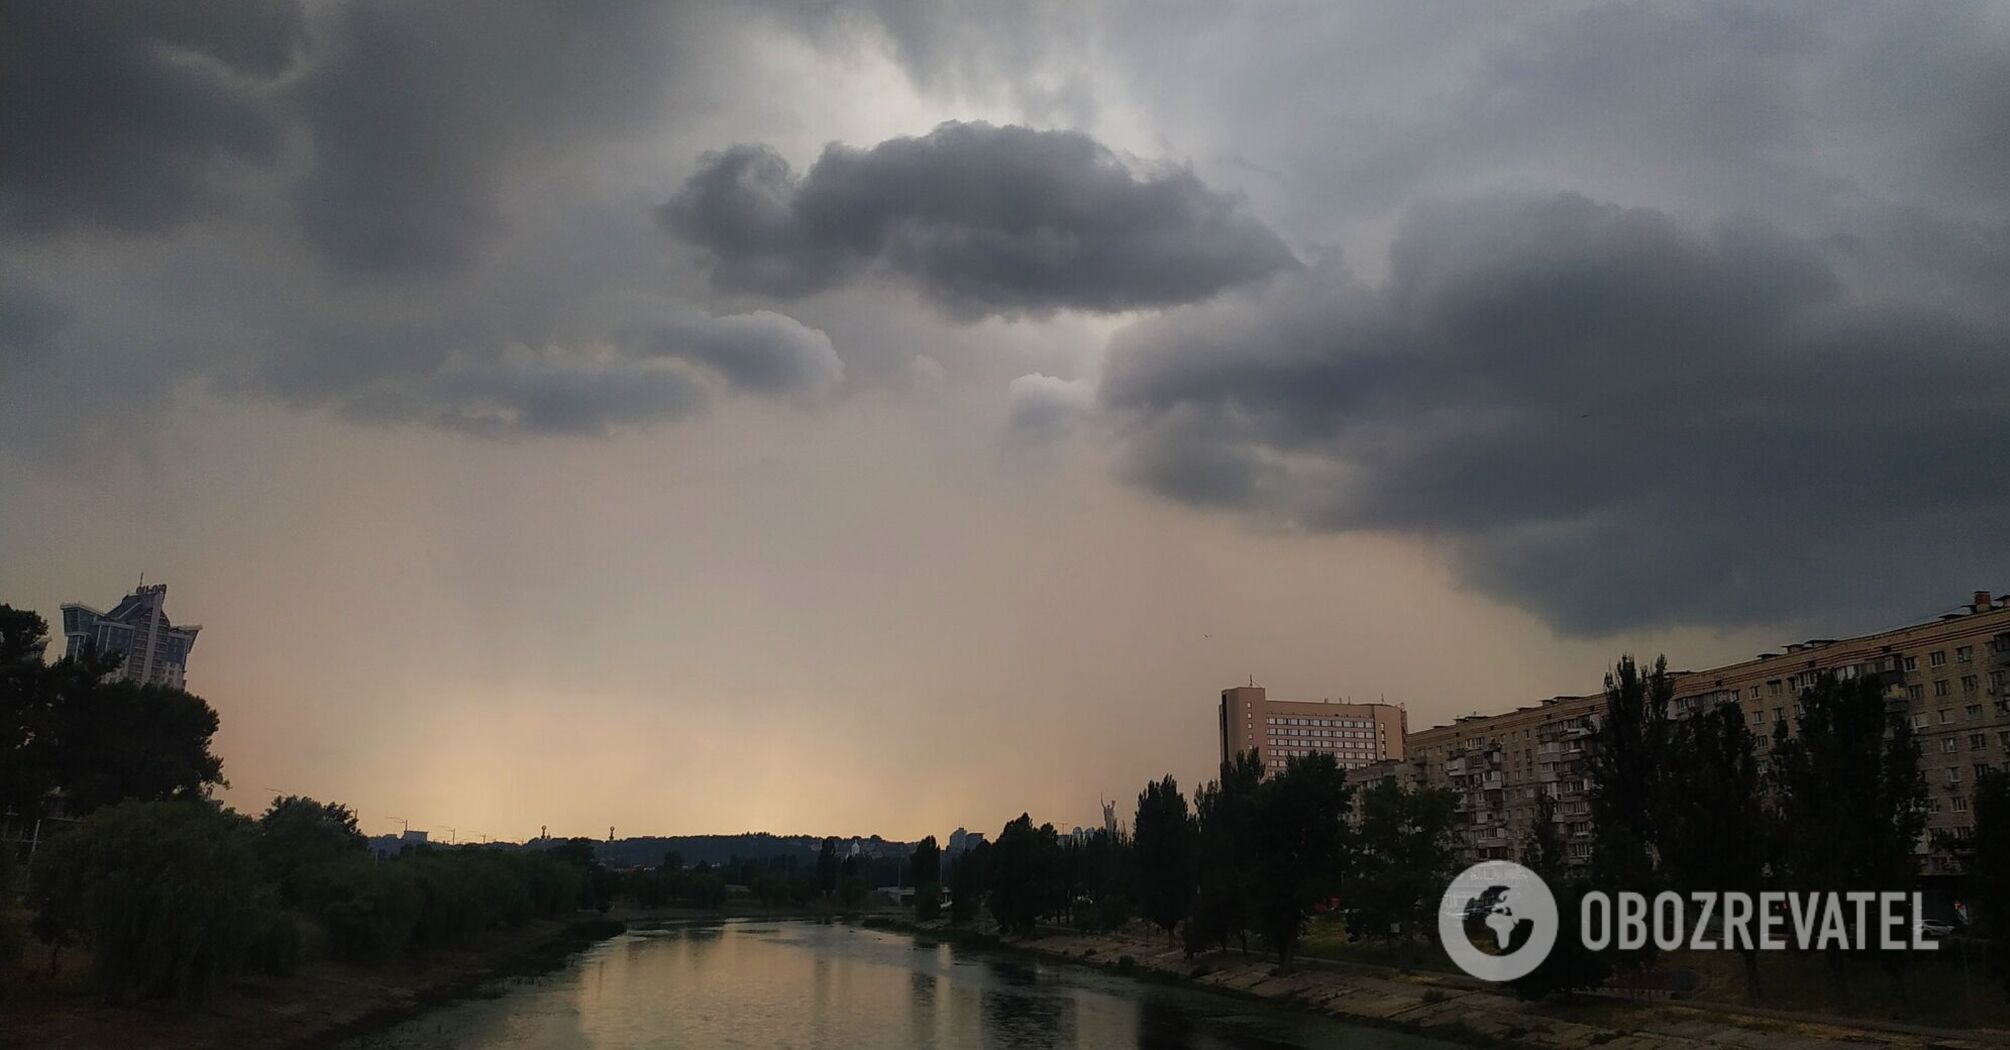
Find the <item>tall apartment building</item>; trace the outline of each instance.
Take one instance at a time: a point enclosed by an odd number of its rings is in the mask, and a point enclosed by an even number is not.
[[[1401,707],[1384,703],[1358,704],[1318,700],[1269,699],[1265,688],[1252,685],[1222,690],[1219,712],[1220,755],[1224,763],[1236,754],[1256,749],[1268,773],[1280,772],[1289,757],[1321,752],[1332,754],[1343,769],[1352,770],[1405,755],[1406,715]]]
[[[201,626],[197,625],[172,625],[164,611],[166,584],[140,585],[107,614],[79,603],[64,603],[61,608],[67,656],[75,657],[88,647],[100,653],[122,653],[125,659],[120,674],[129,681],[184,689],[187,659]]]
[[[1825,672],[1848,678],[1873,677],[1882,685],[1889,713],[1908,718],[1918,738],[1930,787],[1928,835],[1918,847],[1924,870],[1945,873],[1957,870],[1952,856],[1931,847],[1936,834],[1960,839],[1973,833],[1972,792],[1976,772],[2010,762],[2010,596],[1998,599],[1978,590],[1967,605],[1938,619],[1849,639],[1813,639],[1722,667],[1675,673],[1675,717],[1720,704],[1738,703],[1757,739],[1762,761],[1770,749],[1776,724],[1795,730],[1798,694]],[[1463,846],[1470,860],[1517,856],[1528,835],[1539,791],[1551,794],[1571,857],[1581,860],[1589,855],[1590,822],[1585,766],[1603,706],[1603,694],[1558,697],[1494,716],[1471,715],[1409,735],[1404,763],[1362,769],[1363,782],[1394,776],[1414,784],[1452,788],[1457,793]]]

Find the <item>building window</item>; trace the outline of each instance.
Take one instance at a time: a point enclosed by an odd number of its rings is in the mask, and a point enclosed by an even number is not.
[[[1936,650],[1929,654],[1929,666],[1936,667],[1944,666],[1946,662],[1946,652],[1943,650]]]
[[[1969,735],[1970,750],[1986,750],[1988,741],[1986,734],[1980,733],[1973,733]]]
[[[1904,670],[1908,672],[1916,671],[1917,667],[1917,660],[1915,656],[1909,656],[1904,657],[1903,666]]]
[[[1907,696],[1909,701],[1919,701],[1924,699],[1924,690],[1923,686],[1917,685],[1911,685],[1906,687]]]
[[[1943,753],[1953,753],[1957,748],[1957,742],[1954,737],[1949,736],[1942,739],[1942,747]]]
[[[1951,715],[1951,709],[1940,709],[1937,713],[1938,724],[1945,725],[1950,724],[1952,720]]]
[[[1936,680],[1933,684],[1934,696],[1939,697],[1944,697],[1949,695],[1950,691],[1948,681],[1944,680]]]
[[[1956,651],[1957,662],[1964,663],[1968,663],[1972,661],[1973,655],[1973,650],[1972,646],[1959,646]]]
[[[1953,785],[1961,783],[1961,771],[1959,767],[1947,767],[1945,779],[1947,784]]]
[[[1961,679],[1964,692],[1969,693],[1973,693],[1978,691],[1979,683],[1978,677],[1974,675],[1966,675]]]
[[[1968,799],[1964,796],[1956,796],[1951,799],[1951,807],[1954,812],[1965,812],[1968,808]]]

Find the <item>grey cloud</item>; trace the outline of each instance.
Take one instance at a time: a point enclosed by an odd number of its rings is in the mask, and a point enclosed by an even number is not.
[[[625,341],[648,353],[681,358],[709,368],[738,390],[771,395],[813,395],[825,393],[842,381],[845,369],[827,334],[771,311],[712,318],[672,318],[630,329]]]
[[[1115,338],[1099,398],[1126,434],[1125,476],[1179,501],[1255,514],[1316,530],[1389,532],[1446,541],[1471,586],[1533,610],[1567,632],[1594,633],[1644,625],[1751,622],[1815,613],[1836,619],[1912,613],[2010,570],[1992,523],[2010,513],[2010,463],[1993,451],[2010,445],[2010,348],[1999,325],[1845,286],[1816,246],[1743,221],[1699,235],[1661,214],[1567,196],[1484,198],[1412,209],[1390,250],[1389,277],[1372,287],[1326,265],[1254,295],[1228,298],[1137,324]]]
[[[1034,441],[1046,441],[1065,436],[1095,403],[1094,384],[1086,380],[1067,380],[1044,374],[1036,373],[1018,377],[1009,384],[1009,426],[1014,435]]]
[[[602,435],[626,427],[680,420],[701,412],[707,403],[706,387],[689,369],[669,360],[600,360],[541,357],[449,366],[415,388],[379,390],[360,395],[346,407],[352,415],[428,423],[490,437],[543,434]]]
[[[436,274],[468,264],[504,224],[499,196],[512,172],[558,158],[578,143],[634,126],[657,109],[679,59],[670,22],[677,9],[668,4],[396,3],[383,0],[355,0],[328,8],[318,22],[313,62],[290,94],[312,141],[312,165],[291,190],[300,222],[311,244],[337,267],[362,275]]]
[[[498,353],[452,353],[430,371],[397,373],[334,395],[337,404],[351,417],[383,422],[420,422],[492,437],[549,434],[602,435],[623,429],[682,420],[703,413],[716,390],[761,396],[813,398],[827,393],[843,378],[843,367],[825,334],[782,315],[767,312],[714,318],[658,307],[648,311],[626,304],[628,314],[654,313],[648,320],[623,320],[610,337],[575,347],[554,346],[538,352],[519,346]]]
[[[1298,265],[1279,237],[1184,168],[1136,173],[1103,145],[1078,132],[950,122],[921,137],[892,139],[864,150],[833,143],[800,178],[777,154],[762,146],[740,146],[706,156],[680,192],[658,211],[663,227],[710,253],[713,283],[724,289],[792,298],[835,287],[877,268],[909,281],[931,302],[956,317],[1044,313],[1062,309],[1108,312],[1189,303]]]
[[[303,37],[303,20],[297,3],[236,0],[202,4],[125,4],[107,0],[27,1],[0,7],[0,228],[41,238],[79,229],[141,234],[166,229],[220,206],[233,173],[270,164],[278,153],[282,127],[266,92],[286,68]]]

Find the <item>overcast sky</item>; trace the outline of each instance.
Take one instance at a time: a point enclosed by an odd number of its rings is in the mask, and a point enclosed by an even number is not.
[[[0,600],[55,615],[65,599],[109,606],[140,577],[170,584],[170,615],[204,624],[188,681],[219,710],[229,800],[255,810],[276,790],[352,802],[375,833],[402,816],[439,834],[810,832],[915,837],[1032,814],[1068,828],[1169,770],[1187,786],[1213,773],[1217,690],[1253,678],[1277,695],[1402,701],[1414,727],[1590,688],[1625,649],[1699,667],[1792,641],[1928,619],[1978,588],[2010,588],[2010,11],[1986,4],[969,4],[561,5],[375,2],[143,4],[84,2],[0,5]]]

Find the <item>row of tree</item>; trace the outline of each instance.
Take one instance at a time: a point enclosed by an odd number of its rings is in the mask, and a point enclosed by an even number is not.
[[[1081,839],[1061,837],[1050,823],[1035,827],[1025,814],[1006,824],[996,839],[951,859],[949,883],[952,922],[968,922],[983,906],[1006,933],[1029,934],[1042,920],[1107,930],[1138,914],[1175,939],[1183,923],[1189,951],[1241,943],[1254,931],[1287,962],[1310,916],[1337,904],[1349,873],[1375,869],[1377,892],[1356,897],[1355,907],[1379,909],[1413,923],[1432,874],[1450,866],[1449,799],[1442,793],[1372,792],[1374,819],[1359,829],[1349,819],[1352,791],[1335,759],[1323,754],[1295,757],[1276,775],[1266,779],[1254,753],[1240,756],[1199,792],[1192,808],[1171,776],[1150,784],[1140,793],[1130,836],[1100,830]],[[1427,839],[1398,832],[1438,821],[1437,856],[1423,861],[1428,872],[1409,870]],[[932,906],[925,883],[921,907],[925,915]],[[934,851],[932,838],[916,851]],[[918,881],[926,867],[916,860]]]
[[[1759,740],[1736,702],[1679,714],[1664,659],[1645,669],[1625,656],[1610,673],[1583,771],[1590,812],[1590,856],[1573,855],[1553,796],[1542,792],[1520,858],[1556,890],[1565,926],[1548,961],[1516,986],[1529,997],[1599,985],[1613,973],[1651,966],[1653,951],[1584,951],[1575,928],[1580,900],[1592,889],[1635,892],[1908,890],[1915,886],[1929,805],[1921,754],[1909,722],[1888,707],[1879,677],[1822,677],[1799,696],[1794,728],[1776,721],[1770,741]],[[1352,939],[1426,941],[1435,935],[1438,900],[1459,868],[1457,796],[1386,779],[1356,793],[1330,755],[1295,756],[1272,778],[1254,752],[1236,756],[1188,802],[1170,775],[1140,792],[1130,836],[1099,832],[1078,843],[1021,814],[994,841],[949,860],[950,920],[967,922],[986,906],[1002,930],[1026,934],[1043,920],[1109,929],[1137,913],[1172,937],[1182,929],[1189,952],[1248,945],[1250,934],[1288,963],[1312,914],[1330,912],[1344,919]],[[1939,844],[1963,856],[1968,874],[1964,895],[1982,922],[1998,972],[2010,988],[2010,773],[1991,769],[1976,784],[1973,834]],[[934,914],[931,872],[940,864],[932,838],[917,850],[914,866],[923,916]],[[1759,992],[1757,956],[1747,951],[1748,990]],[[1837,990],[1846,995],[1844,959],[1831,952]],[[1907,956],[1890,951],[1879,960],[1895,970]]]
[[[1775,720],[1769,741],[1757,737],[1739,703],[1723,702],[1684,714],[1675,710],[1673,681],[1663,659],[1647,670],[1625,657],[1606,679],[1606,697],[1587,769],[1592,828],[1590,864],[1571,864],[1548,797],[1543,797],[1522,861],[1556,887],[1566,922],[1555,953],[1520,985],[1528,995],[1595,986],[1611,974],[1650,966],[1655,950],[1585,952],[1575,934],[1576,905],[1589,890],[1655,892],[1910,890],[1916,886],[1931,803],[1922,755],[1910,721],[1889,703],[1884,675],[1822,676],[1798,695],[1793,722]],[[2010,776],[1991,768],[1977,778],[1972,834],[1933,844],[1965,858],[1966,889],[2007,989],[2010,983]],[[1835,995],[1847,997],[1849,968],[1842,948],[1827,951]],[[1743,947],[1748,996],[1761,993],[1757,951]],[[1909,952],[1879,951],[1876,962],[1894,975],[1911,959]]]

